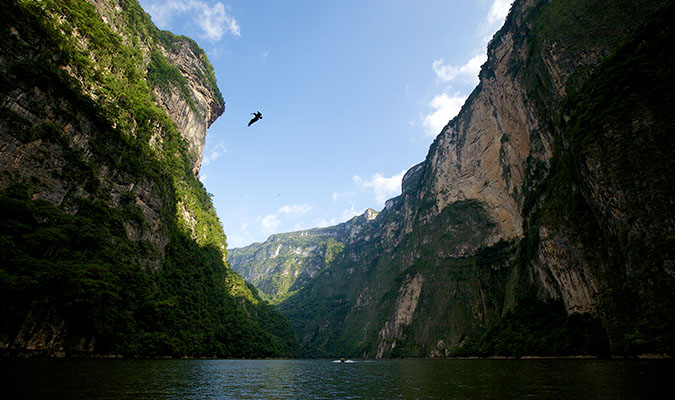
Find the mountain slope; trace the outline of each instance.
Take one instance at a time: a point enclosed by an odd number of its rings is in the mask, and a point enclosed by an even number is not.
[[[226,239],[208,194],[197,178],[207,128],[224,110],[224,102],[206,55],[193,40],[157,30],[135,0],[48,0],[39,2],[14,0],[3,8],[0,62],[0,283],[0,348],[5,355],[66,355],[117,354],[133,356],[173,355],[218,356],[276,356],[293,354],[294,338],[284,318],[259,299],[226,263]]]
[[[424,162],[410,169],[403,180],[402,195],[387,202],[385,209],[369,225],[368,234],[349,242],[329,266],[279,306],[298,334],[304,356],[439,357],[454,355],[536,355],[673,353],[675,345],[673,311],[675,280],[673,272],[673,158],[672,71],[672,1],[516,0],[503,27],[488,45],[488,60],[481,70],[480,82],[456,118],[449,122],[433,143]]]
[[[363,230],[378,214],[373,210],[368,208],[365,213],[346,222],[329,228],[320,228],[290,233],[279,234],[270,236],[264,243],[257,243],[241,248],[237,248],[229,250],[229,261],[234,269],[255,286],[263,297],[271,299],[272,303],[277,303],[301,289],[313,278],[330,265],[335,258],[343,249],[345,245],[361,234]]]

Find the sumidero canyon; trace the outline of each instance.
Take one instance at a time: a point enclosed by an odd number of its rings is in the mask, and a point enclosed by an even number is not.
[[[3,398],[50,399],[525,399],[671,399],[675,390],[675,176],[675,0],[647,0],[267,1],[213,0],[3,0],[0,11],[0,370]]]

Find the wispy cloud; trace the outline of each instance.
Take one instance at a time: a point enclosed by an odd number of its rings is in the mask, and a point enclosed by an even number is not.
[[[487,17],[487,23],[492,25],[500,25],[502,24],[510,9],[513,0],[494,0]],[[497,26],[495,29],[499,27]]]
[[[269,54],[270,53],[266,50],[262,50],[264,51],[259,52],[259,57],[260,61],[264,63],[266,60]]]
[[[278,227],[280,226],[281,222],[276,214],[270,214],[266,216],[259,218],[260,226],[262,232],[267,235],[277,232]]]
[[[333,192],[332,197],[333,202],[337,202],[346,199],[352,198],[355,194],[355,193],[350,191],[346,192],[342,192],[337,191]]]
[[[202,165],[206,166],[215,161],[223,154],[227,152],[227,150],[222,142],[218,142],[213,149],[211,149],[209,153],[203,157],[202,161]]]
[[[284,219],[284,223],[288,224],[288,218],[302,218],[315,208],[306,204],[293,204],[291,205],[285,205],[281,207],[274,213],[269,214],[263,217],[258,217],[259,226],[260,232],[266,235],[274,234],[279,232],[279,229],[282,225],[282,216]],[[241,231],[245,231],[249,224],[246,221],[242,224]],[[300,226],[297,222],[295,226]]]
[[[238,234],[228,234],[227,239],[228,249],[231,249],[246,246],[250,244],[254,241],[253,237],[247,234]]]
[[[372,189],[374,193],[374,200],[379,206],[384,205],[386,200],[400,193],[401,189],[401,184],[402,178],[406,171],[404,170],[398,174],[390,177],[386,177],[379,173],[374,174],[371,179],[364,179],[357,175],[353,176],[353,181],[359,186]]]
[[[288,215],[297,216],[303,216],[312,210],[312,206],[305,204],[295,204],[293,205],[285,205],[281,207],[278,211],[279,213]]]
[[[312,226],[321,228],[324,227],[333,226],[346,221],[354,217],[354,216],[361,215],[365,210],[358,210],[353,203],[349,208],[343,210],[339,217],[335,217],[330,219],[322,218],[315,220],[312,224]]]
[[[146,11],[151,15],[154,22],[161,28],[166,29],[171,28],[172,22],[177,15],[189,15],[193,23],[200,28],[202,36],[209,40],[220,40],[225,33],[229,33],[235,36],[241,36],[241,31],[237,20],[229,13],[229,9],[222,2],[211,3],[201,0],[179,0],[157,1],[153,0],[143,2]]]
[[[355,206],[352,204],[349,208],[342,211],[340,219],[340,222],[346,221],[354,217],[355,216],[360,215],[365,211],[363,210],[357,210]]]
[[[461,65],[455,65],[446,63],[443,57],[433,61],[432,68],[439,84],[444,84],[440,94],[435,95],[428,104],[430,111],[421,117],[426,135],[436,136],[446,124],[457,115],[470,92],[466,90],[458,91],[455,87],[466,88],[470,91],[479,82],[478,77],[481,67],[487,60],[485,48],[492,34],[500,27],[508,13],[513,0],[494,0],[480,28],[483,37],[471,58]]]
[[[436,60],[432,63],[432,68],[440,82],[453,82],[459,79],[470,84],[477,84],[479,74],[481,65],[487,60],[487,55],[483,54],[474,56],[463,65],[457,66],[446,64],[443,58]]]

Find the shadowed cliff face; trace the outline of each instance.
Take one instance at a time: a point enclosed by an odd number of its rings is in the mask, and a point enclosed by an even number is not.
[[[605,353],[609,339],[612,351],[623,354],[639,351],[673,352],[673,339],[665,327],[674,325],[666,305],[673,303],[672,251],[666,250],[672,231],[672,200],[663,194],[673,187],[666,178],[673,167],[672,116],[660,111],[668,106],[657,101],[659,85],[672,86],[668,57],[654,50],[669,40],[667,25],[658,10],[672,11],[672,2],[617,2],[516,0],[503,28],[492,39],[478,85],[460,112],[437,136],[424,162],[410,169],[403,180],[402,195],[388,201],[383,211],[364,228],[364,234],[347,243],[332,264],[279,306],[297,331],[304,355],[323,356],[357,355],[370,357],[474,355],[492,355]],[[619,82],[634,82],[632,94],[607,89]],[[595,336],[596,342],[578,340],[578,347],[564,337],[578,337]],[[644,35],[645,26],[663,34]],[[659,78],[649,79],[649,68],[659,72]],[[622,297],[632,298],[630,307]]]
[[[293,335],[284,319],[260,300],[226,263],[226,238],[209,197],[196,175],[200,166],[207,127],[224,111],[224,103],[207,57],[194,41],[157,29],[135,0],[48,0],[40,2],[17,0],[9,3],[1,16],[0,61],[0,274],[1,299],[0,350],[2,355],[37,355],[120,354],[129,356],[192,355],[231,357],[285,356],[293,353]]]

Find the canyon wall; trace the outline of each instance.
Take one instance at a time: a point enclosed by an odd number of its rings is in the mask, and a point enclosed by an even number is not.
[[[283,318],[252,292],[241,277],[227,266],[226,238],[209,197],[196,175],[200,167],[207,128],[224,112],[225,104],[206,54],[193,40],[158,30],[135,0],[12,1],[3,12],[0,63],[0,198],[2,205],[0,281],[2,286],[2,323],[0,327],[0,348],[5,355],[37,355],[56,356],[116,354],[130,356],[188,355],[265,356],[291,354],[294,337]]]
[[[671,1],[594,1],[516,0],[503,27],[488,44],[488,59],[481,69],[480,82],[459,113],[435,138],[425,161],[410,169],[403,179],[401,195],[388,201],[378,216],[363,227],[364,234],[350,241],[336,240],[345,246],[333,263],[278,306],[296,330],[305,356],[442,357],[457,355],[537,355],[672,353],[673,349],[673,247],[673,189],[673,117],[666,111],[672,104],[672,51],[665,50],[673,32],[667,20],[674,10]]]

